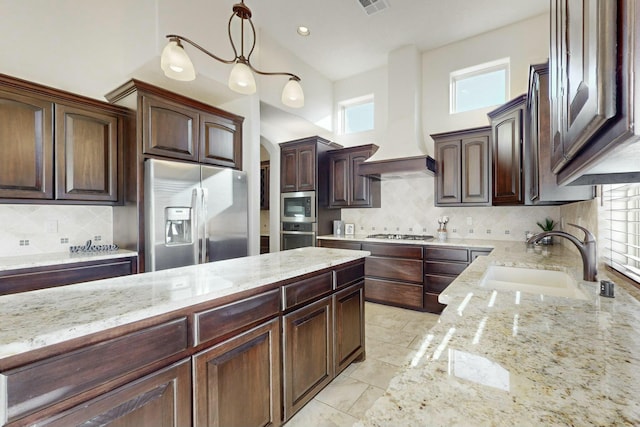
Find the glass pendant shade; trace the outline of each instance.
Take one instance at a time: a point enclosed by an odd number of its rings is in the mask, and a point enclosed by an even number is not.
[[[190,81],[195,79],[195,70],[191,61],[182,46],[175,41],[170,41],[162,51],[161,60],[161,67],[167,77],[181,81]]]
[[[241,62],[236,62],[230,73],[228,83],[229,88],[236,92],[243,94],[252,94],[256,92],[256,82],[252,71],[247,65]]]
[[[283,104],[292,108],[300,108],[304,106],[304,94],[301,86],[298,81],[292,78],[286,84],[283,89],[282,96],[281,100]]]

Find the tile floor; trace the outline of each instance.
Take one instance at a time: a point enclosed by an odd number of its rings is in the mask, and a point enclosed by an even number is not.
[[[366,302],[365,307],[366,360],[359,363],[353,363],[290,420],[285,427],[335,427],[350,426],[362,416],[367,410],[384,392],[393,376],[399,371],[402,365],[410,361],[421,342],[421,339],[438,320],[438,315],[376,304]]]

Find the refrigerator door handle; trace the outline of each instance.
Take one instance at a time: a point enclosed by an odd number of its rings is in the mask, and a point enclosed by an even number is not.
[[[200,263],[206,263],[209,254],[207,253],[208,243],[207,217],[207,210],[208,192],[206,188],[200,188],[201,196],[200,211],[202,224],[201,229],[202,229],[201,244],[201,258]]]
[[[199,223],[200,219],[199,204],[199,189],[195,188],[192,192],[191,206],[192,208],[192,232],[195,238],[195,241],[193,245],[193,262],[197,264],[200,262],[201,257],[199,251],[200,251],[199,238],[200,240]]]

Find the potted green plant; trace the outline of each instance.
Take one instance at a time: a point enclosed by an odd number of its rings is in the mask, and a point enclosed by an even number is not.
[[[553,230],[557,224],[558,223],[550,218],[546,218],[543,222],[537,222],[537,224],[543,231],[544,232]],[[540,242],[544,245],[549,245],[553,244],[553,240],[552,236],[547,236],[540,240]]]

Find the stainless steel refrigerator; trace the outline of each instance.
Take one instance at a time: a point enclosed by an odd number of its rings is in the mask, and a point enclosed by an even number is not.
[[[248,249],[248,213],[247,178],[245,172],[225,168],[153,159],[146,159],[145,164],[145,259],[146,271],[154,271],[177,267],[246,256]]]

